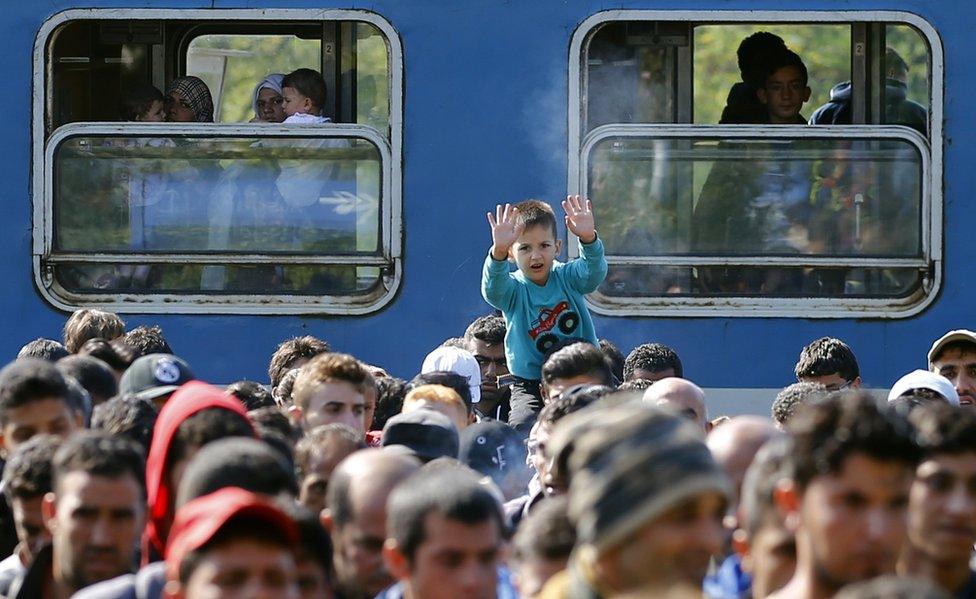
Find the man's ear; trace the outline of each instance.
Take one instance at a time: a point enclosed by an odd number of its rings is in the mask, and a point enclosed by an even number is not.
[[[45,494],[42,500],[41,508],[42,520],[50,532],[54,533],[57,524],[56,519],[56,497],[53,491]]]
[[[766,90],[763,88],[756,90],[757,99],[764,105],[768,103],[768,96]]]
[[[778,482],[773,492],[773,499],[780,519],[791,533],[795,531],[800,504],[800,496],[798,488],[795,482],[790,479],[784,479]]]
[[[334,532],[334,521],[329,508],[325,508],[321,510],[319,516],[320,522],[324,529],[331,534]]]
[[[409,578],[409,565],[406,556],[401,552],[395,539],[388,538],[384,544],[382,552],[384,564],[389,572],[396,580],[401,581],[405,580]]]
[[[288,409],[288,416],[294,426],[301,428],[303,412],[299,406],[295,405],[291,405]]]
[[[851,388],[856,389],[860,389],[862,384],[861,376],[857,376],[852,382],[851,384]]]

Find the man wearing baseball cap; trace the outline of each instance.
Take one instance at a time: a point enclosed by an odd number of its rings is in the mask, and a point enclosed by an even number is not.
[[[134,395],[141,399],[147,399],[153,402],[158,409],[162,407],[173,393],[183,384],[194,379],[194,375],[185,361],[173,355],[167,354],[150,354],[136,359],[125,372],[120,379],[119,390],[120,395]]]
[[[976,408],[976,332],[964,329],[959,329],[948,332],[933,343],[928,353],[928,365],[930,371],[941,375],[951,381],[959,397],[960,404],[967,407]]]

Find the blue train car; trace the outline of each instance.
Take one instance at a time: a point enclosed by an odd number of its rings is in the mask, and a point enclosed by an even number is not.
[[[537,2],[259,2],[58,2],[8,3],[0,29],[6,42],[6,106],[0,124],[7,151],[0,167],[6,190],[1,228],[5,290],[0,299],[6,356],[35,336],[56,336],[69,310],[95,306],[120,312],[130,325],[157,323],[202,378],[225,382],[246,376],[262,380],[273,346],[286,337],[311,333],[400,377],[414,374],[426,352],[489,310],[478,292],[481,266],[491,238],[483,215],[496,204],[535,197],[555,203],[569,192],[591,197],[612,270],[606,283],[589,299],[599,333],[625,350],[654,339],[679,351],[688,377],[711,390],[717,412],[766,411],[771,390],[787,385],[800,347],[826,334],[851,342],[868,386],[882,387],[924,362],[927,345],[946,330],[970,325],[970,202],[968,65],[976,9],[967,2],[704,1]],[[743,36],[758,30],[776,31],[805,59],[813,92],[803,115],[828,102],[831,87],[848,116],[826,125],[716,124],[729,87],[739,80],[734,51]],[[318,127],[249,123],[252,88],[265,74],[306,66],[322,71],[330,91],[325,111],[335,124]],[[118,109],[127,89],[151,83],[160,88],[186,73],[203,77],[214,93],[218,123],[123,123]],[[577,255],[576,240],[569,239],[566,257]]]

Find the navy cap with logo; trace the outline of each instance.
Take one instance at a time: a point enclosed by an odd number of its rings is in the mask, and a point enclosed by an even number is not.
[[[174,391],[183,384],[195,378],[186,361],[169,354],[149,354],[135,360],[125,372],[120,380],[119,389],[120,394],[131,394],[143,399],[151,400]]]
[[[467,427],[460,436],[459,460],[480,473],[489,476],[495,477],[514,468],[524,468],[527,450],[520,434],[513,427],[498,421],[486,421],[473,424]]]
[[[388,420],[383,430],[382,441],[383,447],[400,446],[406,447],[408,452],[424,461],[429,461],[442,457],[458,458],[458,433],[448,417],[432,410],[420,409],[408,413],[396,415]]]

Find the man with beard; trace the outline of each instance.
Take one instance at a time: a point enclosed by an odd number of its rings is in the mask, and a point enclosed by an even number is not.
[[[507,422],[509,411],[509,386],[498,387],[497,378],[509,374],[506,361],[504,342],[506,331],[506,325],[503,317],[490,315],[478,318],[469,325],[464,334],[465,349],[473,354],[479,365],[481,373],[481,400],[475,407],[480,416]]]
[[[976,334],[972,331],[963,329],[950,331],[934,342],[928,354],[928,360],[929,370],[941,375],[951,381],[959,396],[960,404],[965,407],[976,408]]]

